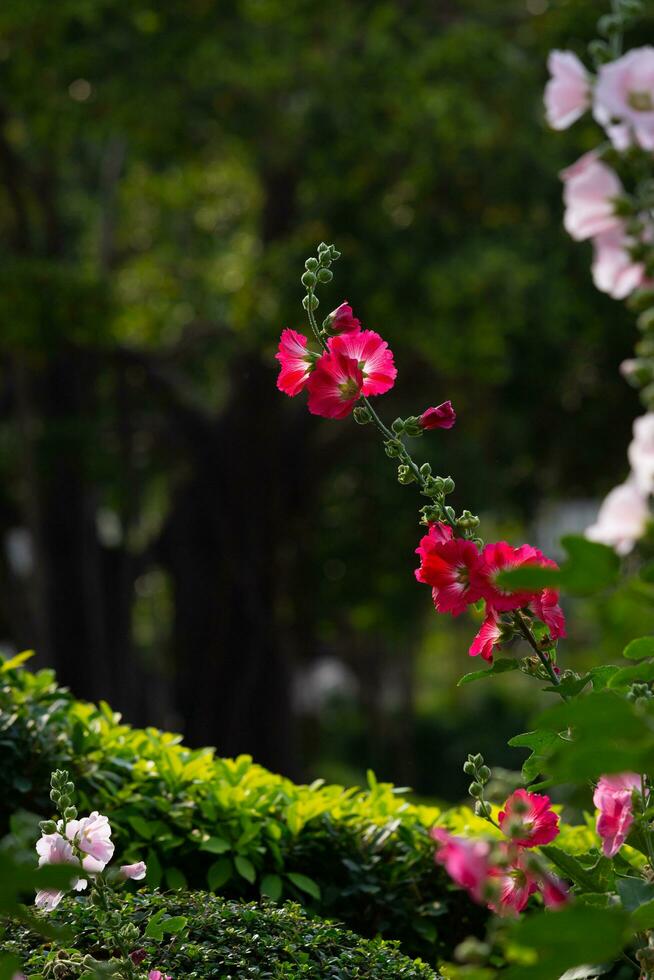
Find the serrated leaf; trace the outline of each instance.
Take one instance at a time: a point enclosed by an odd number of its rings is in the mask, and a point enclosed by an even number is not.
[[[541,850],[552,864],[567,878],[571,880],[586,892],[595,893],[605,892],[612,887],[613,879],[611,862],[602,856],[588,855],[594,862],[590,867],[585,867],[579,856],[573,856],[555,845],[541,846]]]
[[[654,657],[654,636],[649,636],[638,638],[631,641],[623,651],[623,656],[628,659],[632,659],[636,660]]]
[[[630,912],[634,912],[640,907],[654,901],[654,885],[639,877],[631,876],[626,876],[617,878],[616,889],[621,900],[623,907]]]
[[[492,666],[466,674],[458,681],[457,686],[461,686],[480,679],[519,669],[519,662],[515,660],[506,658],[500,658],[495,660]]]
[[[300,873],[291,872],[287,874],[288,879],[298,888],[317,900],[319,900],[321,895],[321,890],[317,883],[310,878]]]
[[[556,732],[536,730],[518,735],[509,740],[508,745],[514,747],[531,749],[532,753],[524,762],[522,768],[522,776],[526,783],[532,782],[543,770],[549,751],[560,739]]]

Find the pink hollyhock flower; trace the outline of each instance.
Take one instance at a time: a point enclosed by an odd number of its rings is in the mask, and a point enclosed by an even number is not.
[[[601,506],[595,523],[586,529],[585,535],[588,539],[602,543],[614,548],[619,555],[625,555],[631,552],[636,542],[645,534],[650,518],[650,512],[647,500],[639,491],[634,481],[628,481],[610,491]]]
[[[492,608],[488,608],[486,616],[482,625],[475,637],[469,649],[469,656],[475,656],[479,655],[488,662],[492,664],[494,647],[499,647],[499,642],[502,636],[502,628],[496,613]]]
[[[457,885],[466,889],[474,900],[481,903],[487,899],[489,879],[491,873],[490,854],[491,849],[489,843],[483,840],[470,840],[452,835],[441,828],[433,827],[429,834],[437,843],[435,862],[445,867],[448,874]]]
[[[594,98],[594,116],[599,123],[604,126],[615,147],[623,151],[634,141],[646,150],[654,150],[654,47],[645,46],[630,51],[616,60],[603,65],[599,69]]]
[[[39,856],[38,867],[54,864],[68,864],[80,868],[80,863],[75,855],[71,843],[59,833],[43,834],[36,844],[36,850]],[[42,889],[36,892],[35,904],[45,911],[51,911],[59,904],[65,894],[64,890]],[[71,885],[76,891],[84,890],[87,886],[87,880],[73,877]]]
[[[307,337],[289,328],[283,330],[280,340],[278,352],[275,356],[280,363],[280,370],[277,381],[277,388],[291,397],[295,396],[305,388],[318,356],[307,348]]]
[[[501,830],[513,843],[523,847],[531,847],[550,843],[559,833],[559,818],[551,808],[550,798],[548,796],[531,793],[524,789],[518,789],[508,797],[504,805],[504,809],[499,813],[498,820]]]
[[[472,571],[472,583],[475,590],[498,612],[517,609],[527,605],[541,593],[532,591],[508,591],[500,588],[496,583],[497,575],[501,572],[527,565],[538,565],[556,568],[556,563],[545,557],[540,550],[528,545],[523,545],[518,548],[513,548],[504,541],[485,545],[478,561]]]
[[[628,456],[632,471],[634,484],[643,497],[647,497],[654,493],[654,412],[649,412],[633,421],[633,439],[628,448]]]
[[[589,76],[583,64],[573,52],[555,50],[549,53],[548,66],[551,77],[546,86],[544,97],[547,122],[553,129],[562,130],[567,128],[585,113],[590,105],[590,91]]]
[[[556,640],[566,637],[565,616],[558,602],[560,592],[551,588],[546,588],[535,598],[530,602],[529,607],[532,611],[548,628],[551,639]]]
[[[498,896],[488,904],[489,908],[500,916],[515,916],[523,910],[532,894],[538,890],[538,881],[528,863],[517,848],[506,848],[505,853],[505,861],[491,869],[490,876],[496,880],[499,886]]]
[[[441,524],[434,524],[427,536],[423,537],[416,552],[420,557],[421,563],[415,573],[418,581],[432,586],[432,596],[435,607],[440,613],[449,612],[454,616],[461,614],[469,604],[480,598],[481,594],[471,583],[471,575],[479,559],[478,549],[473,542],[459,538],[453,538],[443,541],[438,539],[443,533]]]
[[[597,823],[597,832],[603,840],[603,852],[606,857],[613,857],[625,842],[634,819],[633,815],[632,792],[641,790],[641,777],[634,773],[625,773],[620,775],[602,776],[599,780],[593,796],[593,801],[599,812]]]
[[[449,429],[453,427],[456,421],[456,415],[451,402],[449,400],[442,403],[438,406],[429,408],[422,413],[418,420],[420,427],[426,430],[439,429]]]
[[[85,871],[93,873],[101,873],[114,854],[114,845],[111,841],[111,828],[107,817],[102,815],[97,811],[93,811],[90,815],[79,820],[73,820],[66,823],[65,833],[68,840],[73,841],[83,854],[82,865]]]
[[[623,194],[622,184],[614,172],[605,164],[599,160],[595,152],[591,151],[583,156],[572,166],[561,172],[560,176],[564,183],[564,201],[566,208],[563,225],[574,240],[583,240],[621,227],[621,222],[614,212],[614,200]]]
[[[328,418],[341,419],[348,415],[363,393],[364,377],[356,359],[338,351],[322,355],[309,379],[308,388],[309,395],[308,402],[309,411],[313,414]]]
[[[388,345],[375,331],[365,330],[357,333],[345,333],[330,339],[328,345],[331,353],[339,353],[355,360],[358,364],[364,379],[362,394],[366,396],[383,394],[393,386],[397,373],[393,360],[393,353],[388,349]]]
[[[148,975],[148,980],[173,980],[170,976],[166,975],[161,972],[157,970],[151,970]]]
[[[548,873],[541,878],[540,885],[544,903],[546,907],[555,908],[561,907],[567,903],[569,899],[569,890],[566,883],[551,873]]]
[[[595,236],[593,241],[594,255],[592,267],[593,280],[596,288],[616,299],[624,299],[645,282],[645,268],[643,264],[632,259],[629,250],[629,241],[620,226]]]
[[[352,309],[346,300],[327,316],[328,328],[333,334],[352,333],[358,333],[361,329],[361,324],[359,319],[354,317]]]
[[[120,868],[120,875],[126,880],[133,880],[138,881],[144,879],[146,875],[147,869],[146,862],[140,861],[130,865],[122,865]]]

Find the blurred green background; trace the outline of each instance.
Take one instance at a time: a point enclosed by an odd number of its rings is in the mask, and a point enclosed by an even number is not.
[[[291,401],[276,391],[274,354],[281,327],[303,328],[301,265],[319,240],[333,241],[343,254],[320,312],[348,298],[361,320],[390,341],[400,372],[395,389],[376,404],[387,420],[452,398],[460,418],[454,431],[431,433],[417,454],[457,481],[456,503],[484,516],[484,537],[529,538],[551,551],[560,531],[588,525],[602,494],[626,475],[625,449],[639,401],[617,373],[637,337],[631,316],[590,284],[588,248],[569,241],[563,230],[559,170],[599,141],[591,119],[560,135],[546,130],[541,109],[547,51],[568,46],[583,55],[603,6],[592,0],[327,0],[57,0],[4,0],[0,14],[0,636],[8,648],[32,647],[80,697],[105,698],[131,721],[180,729],[192,744],[215,743],[224,755],[251,751],[260,762],[298,778],[360,779],[367,766],[426,795],[455,800],[464,791],[459,768],[467,751],[483,751],[494,764],[519,765],[505,741],[523,725],[533,705],[530,685],[512,676],[457,690],[476,623],[435,616],[427,589],[414,583],[417,494],[399,484],[372,430],[310,417],[301,398]],[[576,666],[617,652],[648,612],[629,588],[610,603],[572,607],[565,663]],[[652,17],[638,25],[638,42],[654,37]]]

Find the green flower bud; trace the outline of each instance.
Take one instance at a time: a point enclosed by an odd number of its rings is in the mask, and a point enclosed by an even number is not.
[[[67,806],[64,811],[63,816],[66,821],[73,820],[77,819],[77,810],[75,806]]]
[[[474,782],[469,785],[468,791],[469,795],[473,798],[478,799],[483,795],[483,789],[482,785],[478,782]]]
[[[353,416],[356,423],[363,425],[370,423],[372,420],[371,416],[368,410],[365,406],[356,406],[353,410]]]
[[[475,775],[476,769],[473,762],[469,760],[463,764],[463,770],[464,774],[472,776]]]
[[[427,462],[420,465],[420,474],[425,478],[431,475],[431,465]]]
[[[482,784],[486,784],[489,780],[491,776],[491,771],[488,767],[484,765],[479,768],[478,773],[478,779]]]
[[[316,276],[312,271],[308,270],[303,273],[301,277],[301,281],[304,286],[308,288],[314,287],[317,281]]]
[[[314,257],[309,257],[305,262],[305,268],[310,271],[315,272],[318,268],[318,264],[319,266],[318,260]]]
[[[471,759],[478,767],[484,764],[484,760],[483,756],[479,753],[470,756]]]
[[[319,282],[325,284],[330,282],[333,278],[333,273],[329,269],[325,268],[321,268],[317,273],[317,277]]]
[[[402,433],[404,428],[404,421],[398,417],[392,422],[391,427],[394,432],[398,435]]]
[[[447,477],[443,479],[443,485],[442,492],[446,495],[451,494],[455,488],[455,484],[451,477]]]
[[[407,485],[415,481],[415,476],[411,469],[408,465],[402,464],[398,467],[398,480],[402,485]]]
[[[387,440],[384,444],[385,451],[388,456],[392,458],[397,458],[401,456],[403,450],[401,446],[396,442],[389,440]]]
[[[302,303],[305,310],[312,312],[319,307],[319,302],[318,297],[313,294],[308,294],[303,298]]]
[[[53,820],[44,820],[39,823],[39,826],[43,834],[51,834],[57,832],[57,823]]]
[[[480,817],[485,814],[485,809],[483,805],[480,801],[476,801],[474,805],[474,812],[476,816]]]
[[[325,242],[321,242],[318,246],[317,250],[319,254],[326,251],[329,251],[330,247]]]

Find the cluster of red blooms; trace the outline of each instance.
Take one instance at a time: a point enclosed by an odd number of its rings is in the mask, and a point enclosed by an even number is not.
[[[431,586],[434,605],[438,612],[459,615],[471,604],[485,599],[486,611],[484,622],[469,649],[470,656],[481,655],[486,661],[491,662],[495,647],[499,646],[503,635],[501,613],[525,608],[547,626],[552,641],[565,636],[565,619],[558,602],[558,591],[550,588],[534,591],[508,591],[501,588],[497,581],[498,573],[527,565],[534,565],[557,568],[556,564],[535,547],[525,545],[515,548],[504,542],[487,544],[481,551],[472,540],[461,538],[455,538],[451,527],[440,522],[430,524],[428,534],[423,537],[416,551],[420,558],[420,566],[415,573],[418,581]]]
[[[308,392],[308,407],[311,414],[340,420],[350,414],[360,397],[383,394],[393,387],[397,374],[392,352],[380,335],[371,330],[363,330],[359,319],[354,316],[350,306],[345,301],[326,318],[322,328],[328,336],[326,352],[318,353],[310,350],[306,336],[291,329],[285,329],[282,333],[276,358],[281,364],[276,387],[289,396],[295,396],[306,388]],[[428,409],[417,420],[422,429],[451,428],[456,419],[451,404],[447,402],[437,407]]]
[[[549,843],[559,834],[558,817],[551,808],[549,797],[518,789],[506,801],[497,820],[508,841],[472,840],[451,835],[442,828],[434,827],[430,834],[437,843],[435,860],[444,867],[454,882],[466,890],[476,902],[486,905],[499,915],[514,915],[523,910],[532,894],[541,893],[545,906],[554,907],[564,904],[569,896],[566,885],[549,871],[535,854],[530,852],[531,848]]]

